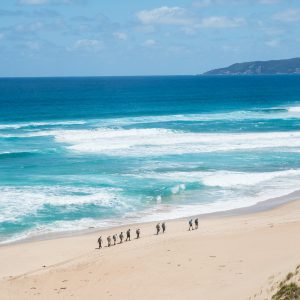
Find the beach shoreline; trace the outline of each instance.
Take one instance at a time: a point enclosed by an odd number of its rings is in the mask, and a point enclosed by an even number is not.
[[[170,218],[157,219],[149,221],[145,221],[131,222],[121,223],[114,226],[100,227],[90,227],[85,229],[79,230],[73,230],[40,234],[36,234],[31,236],[13,240],[4,241],[0,244],[0,248],[3,247],[16,244],[30,243],[36,241],[50,240],[57,239],[87,235],[91,234],[104,232],[108,230],[120,230],[120,228],[136,226],[142,225],[153,224],[157,222],[166,221],[166,222],[180,220],[186,220],[190,218],[198,217],[201,219],[214,218],[230,216],[237,216],[247,214],[251,214],[259,212],[267,211],[287,203],[300,199],[300,189],[291,193],[281,196],[267,199],[267,200],[260,201],[253,205],[221,211],[218,211],[209,213],[191,214],[187,216]]]
[[[193,297],[201,295],[206,299],[248,299],[256,294],[255,299],[268,299],[277,283],[300,263],[299,253],[300,243],[298,238],[300,227],[300,200],[276,199],[277,205],[264,210],[239,213],[233,212],[221,215],[207,216],[200,219],[199,229],[189,232],[186,218],[167,221],[167,230],[165,234],[155,235],[155,223],[135,224],[132,228],[132,241],[106,248],[106,236],[117,233],[121,230],[125,233],[128,226],[98,231],[92,233],[45,240],[37,240],[24,243],[12,244],[0,247],[0,299],[55,299],[59,296],[63,299],[81,299],[88,296],[92,299],[98,299],[99,291],[103,292],[101,299],[161,299],[167,297],[181,299],[184,295]],[[105,246],[102,250],[97,249],[97,238],[101,233]],[[138,226],[141,230],[141,239],[135,239],[135,230]],[[279,204],[280,200],[289,202]],[[142,294],[147,290],[147,295]]]

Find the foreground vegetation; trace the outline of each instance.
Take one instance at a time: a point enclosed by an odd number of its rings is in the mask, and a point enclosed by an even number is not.
[[[284,280],[280,283],[278,291],[272,296],[272,300],[300,300],[300,287],[298,283],[299,281],[299,273],[300,269],[300,265],[299,265],[294,273],[289,273]]]

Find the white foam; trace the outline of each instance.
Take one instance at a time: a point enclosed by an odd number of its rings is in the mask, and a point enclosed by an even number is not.
[[[116,118],[97,120],[92,120],[92,124],[96,127],[103,126],[121,126],[138,124],[145,123],[170,122],[186,122],[191,121],[195,122],[218,121],[222,120],[227,121],[259,120],[280,119],[300,118],[300,107],[276,107],[263,110],[245,110],[226,112],[221,113],[201,114],[179,114],[171,115],[149,116],[132,117]],[[270,110],[274,110],[271,113]]]
[[[288,182],[289,179],[298,180],[300,177],[300,169],[293,169],[289,170],[269,172],[249,172],[217,171],[200,171],[180,172],[152,173],[143,173],[136,175],[132,175],[130,176],[138,177],[171,181],[182,182],[182,186],[177,184],[174,188],[174,192],[185,189],[185,183],[201,183],[207,186],[216,187],[228,188],[229,187],[239,187],[243,188],[246,186],[252,186],[257,185],[262,183],[271,182],[275,180],[279,181],[284,181]]]
[[[39,151],[35,149],[28,149],[30,150],[18,151],[8,151],[0,152],[0,156],[3,155],[7,155],[20,154],[24,154],[35,153]]]
[[[2,245],[29,238],[46,235],[53,233],[69,232],[73,232],[82,230],[86,230],[90,228],[101,228],[105,229],[128,224],[126,225],[142,222],[146,222],[173,219],[196,215],[226,211],[238,208],[248,207],[256,204],[260,202],[271,198],[283,196],[296,190],[287,185],[284,189],[274,190],[269,190],[256,194],[251,197],[236,197],[232,198],[232,195],[225,193],[222,199],[217,199],[212,202],[206,202],[204,198],[199,201],[204,200],[203,203],[182,205],[170,205],[162,204],[162,200],[161,196],[157,196],[157,204],[151,208],[143,211],[127,212],[123,218],[117,219],[98,219],[86,218],[70,221],[56,221],[50,224],[42,224],[25,232],[15,235],[0,242]]]
[[[176,185],[173,187],[171,189],[172,194],[176,194],[180,193],[180,192],[185,190],[186,188],[185,184],[179,184],[177,185]]]
[[[261,182],[259,186],[252,186],[247,189],[244,186],[237,190],[225,189],[220,190],[219,193],[215,193],[213,199],[206,199],[205,196],[199,196],[198,191],[195,192],[194,196],[190,195],[190,197],[194,197],[198,200],[195,204],[172,205],[158,205],[148,210],[147,213],[143,212],[140,216],[140,221],[146,222],[167,219],[172,219],[184,217],[188,217],[194,215],[228,211],[233,209],[249,207],[266,200],[284,196],[296,191],[299,190],[299,176],[295,171],[294,177],[287,178],[283,176],[267,181]]]
[[[122,219],[98,219],[84,218],[79,220],[69,221],[58,220],[50,224],[42,224],[37,227],[0,242],[2,244],[36,236],[52,233],[81,230],[85,230],[90,227],[105,228],[134,223],[141,222],[146,222],[167,219],[172,219],[194,215],[231,210],[237,208],[247,207],[268,199],[285,195],[299,189],[299,176],[300,170],[287,170],[287,171],[256,173],[249,173],[222,172],[210,173],[211,177],[215,176],[212,186],[220,186],[224,181],[225,177],[229,176],[230,180],[225,183],[222,193],[216,194],[213,199],[207,199],[199,197],[197,190],[193,197],[197,198],[197,203],[193,204],[179,205],[165,205],[160,194],[156,198],[156,205],[144,211],[135,211],[126,213]],[[35,205],[45,201],[36,200],[33,193],[29,195],[25,188],[25,199],[29,203],[17,201],[15,207],[10,211],[6,211],[1,208],[1,212],[5,212],[2,216],[2,222],[5,214],[13,212],[17,218],[16,212],[31,213],[35,211]],[[167,178],[172,176],[177,176],[177,179],[190,179],[190,182],[194,182],[198,178],[207,178],[207,174],[202,173],[201,175],[195,172],[187,176],[185,172],[167,173]],[[102,204],[116,206],[116,195],[114,190],[104,190],[101,194]],[[72,203],[82,203],[82,200],[74,199],[71,201],[62,199],[55,203],[61,204]],[[185,189],[185,185],[182,183],[176,186],[175,195],[179,191]],[[259,174],[261,181],[259,184],[253,179]],[[229,187],[240,187],[241,194]],[[256,185],[249,188],[250,194],[243,186],[248,185]],[[50,196],[46,203],[52,203],[53,196]],[[16,197],[20,199],[20,195],[15,193],[11,197]],[[95,200],[85,198],[84,203]],[[239,180],[238,177],[243,177],[243,180]],[[68,189],[74,191],[73,187]],[[29,207],[31,211],[26,211]],[[91,189],[90,192],[96,191]],[[82,189],[77,190],[82,192]],[[119,204],[124,206],[124,203]],[[243,181],[247,180],[251,182]]]
[[[287,108],[288,112],[293,113],[300,113],[300,106],[292,106]]]
[[[86,124],[86,121],[79,121],[72,120],[68,121],[58,121],[40,122],[28,122],[20,123],[4,124],[0,124],[0,129],[19,129],[32,126],[36,127],[43,126],[50,126],[69,125],[81,125]]]
[[[277,197],[283,196],[298,190],[299,189],[300,169],[295,170],[290,170],[270,172],[255,172],[251,173],[223,171],[209,172],[170,172],[162,174],[154,173],[135,175],[136,176],[177,182],[181,182],[177,186],[198,182],[211,187],[217,187],[218,189],[211,192],[207,190],[203,193],[188,191],[187,195],[183,194],[179,196],[184,200],[191,198],[196,198],[195,204],[173,205],[164,205],[163,198],[159,203],[163,203],[150,209],[145,213],[141,214],[141,220],[147,222],[162,219],[172,219],[181,217],[185,217],[197,214],[201,214],[224,211],[239,208],[252,206],[262,201]],[[177,188],[174,192],[179,192]]]
[[[97,153],[106,155],[125,156],[148,156],[173,155],[222,151],[246,150],[259,149],[274,149],[278,148],[292,150],[298,150],[300,146],[300,131],[290,132],[270,132],[248,133],[197,133],[155,128],[153,129],[114,129],[101,128],[94,130],[56,130],[47,132],[35,133],[38,135],[42,134],[53,135],[58,143],[68,144],[67,148],[72,151],[87,153]]]
[[[300,174],[300,170],[285,170],[287,171],[265,172],[260,173],[256,172],[251,173],[235,172],[231,172],[221,171],[214,174],[210,174],[203,177],[202,181],[205,185],[210,186],[223,187],[246,186],[251,186],[259,184],[276,179],[282,178],[286,180],[291,178],[295,178],[295,177],[299,178]]]
[[[162,199],[161,195],[158,195],[156,198],[156,202],[157,204],[161,204]]]
[[[115,188],[99,188],[79,187],[57,186],[45,187],[47,186],[25,187],[4,187],[6,186],[0,188],[0,209],[1,213],[0,218],[0,222],[15,220],[19,217],[30,214],[35,214],[38,209],[42,208],[43,205],[48,204],[57,206],[64,205],[69,206],[69,210],[73,208],[69,205],[75,204],[77,205],[91,203],[98,205],[102,205],[106,207],[121,207],[125,208],[129,206],[130,202],[124,200],[120,194],[121,189]]]
[[[197,133],[155,128],[150,129],[95,128],[82,130],[66,129],[29,131],[21,130],[16,134],[4,135],[25,137],[46,136],[53,137],[55,141],[70,150],[79,153],[93,153],[114,156],[153,156],[240,150],[261,150],[300,151],[300,131],[292,132],[229,133]],[[283,195],[298,189],[300,174],[300,170],[287,170],[283,171],[254,173],[224,171],[208,172],[172,172],[161,174],[139,174],[143,178],[156,178],[175,182],[169,190],[175,197],[180,197],[186,188],[187,184],[197,182],[210,187],[219,187],[220,193],[213,194],[215,200],[199,199],[202,204],[173,206],[167,207],[161,194],[155,197],[157,205],[151,210],[133,215],[127,214],[129,220],[142,221],[173,218],[199,213],[205,213],[219,211],[248,206],[269,198]],[[65,205],[72,209],[72,204],[94,203],[108,207],[119,207],[126,208],[131,206],[130,199],[123,199],[118,189],[60,187],[0,187],[0,221],[15,220],[21,216],[33,214],[45,204]],[[286,112],[267,113],[261,112],[236,112],[220,114],[158,116],[103,120],[94,122],[94,126],[105,126],[155,122],[182,121],[203,121],[231,119],[236,120],[243,120],[248,118],[261,119],[300,117],[300,109],[289,107]],[[19,236],[41,234],[60,231],[85,229],[90,226],[104,227],[114,222],[105,220],[82,219],[75,221],[58,221],[51,224],[42,225],[34,230]],[[19,129],[28,126],[84,124],[84,122],[71,121],[55,123],[25,123],[19,128],[20,124],[12,124],[13,127],[1,127],[10,125],[0,125],[1,128]]]
[[[13,153],[19,153],[17,152],[3,151],[5,152],[0,152],[0,155],[12,154]]]
[[[82,218],[82,219],[70,221],[56,221],[50,224],[42,224],[30,229],[26,231],[15,235],[4,240],[0,241],[0,245],[4,245],[26,239],[35,238],[40,236],[44,236],[55,233],[76,232],[76,231],[85,230],[92,228],[107,228],[115,226],[122,225],[122,222],[117,222],[111,219],[98,220],[90,218]]]
[[[82,120],[56,121],[27,122],[4,124],[0,124],[0,129],[20,129],[32,126],[37,127],[41,126],[78,125],[88,124],[97,128],[98,127],[121,126],[145,123],[189,121],[199,122],[224,120],[225,121],[234,121],[249,120],[253,119],[257,120],[262,119],[279,119],[300,118],[300,106],[293,106],[289,107],[280,107],[268,108],[275,111],[268,112],[268,109],[264,110],[248,110],[232,111],[220,113],[183,114],[152,116],[125,117],[117,118],[93,119],[84,121]]]

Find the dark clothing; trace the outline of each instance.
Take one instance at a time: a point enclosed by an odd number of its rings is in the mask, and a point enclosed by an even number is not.
[[[137,240],[140,236],[140,229],[138,229],[136,230]]]
[[[122,232],[119,236],[120,242],[121,244],[123,241],[123,239],[124,237]]]
[[[199,218],[195,219],[195,229],[198,229],[198,219]]]
[[[98,239],[99,249],[102,248],[102,238],[101,237]]]
[[[190,231],[192,227],[192,230],[194,230],[193,225],[193,221],[192,218],[189,222],[189,231]]]
[[[115,244],[116,246],[116,238],[117,240],[116,235],[113,235],[114,246]]]
[[[130,231],[129,229],[126,233],[126,241],[129,240],[130,242]]]
[[[165,232],[166,228],[166,227],[165,223],[162,223],[162,228],[163,234]]]
[[[157,235],[158,235],[160,231],[160,224],[158,224],[156,225]]]

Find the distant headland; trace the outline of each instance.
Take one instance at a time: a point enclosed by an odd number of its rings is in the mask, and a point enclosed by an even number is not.
[[[260,75],[283,74],[300,74],[300,58],[292,58],[290,59],[273,60],[265,61],[254,61],[250,62],[236,63],[224,68],[214,69],[207,72],[203,73],[203,75]]]

